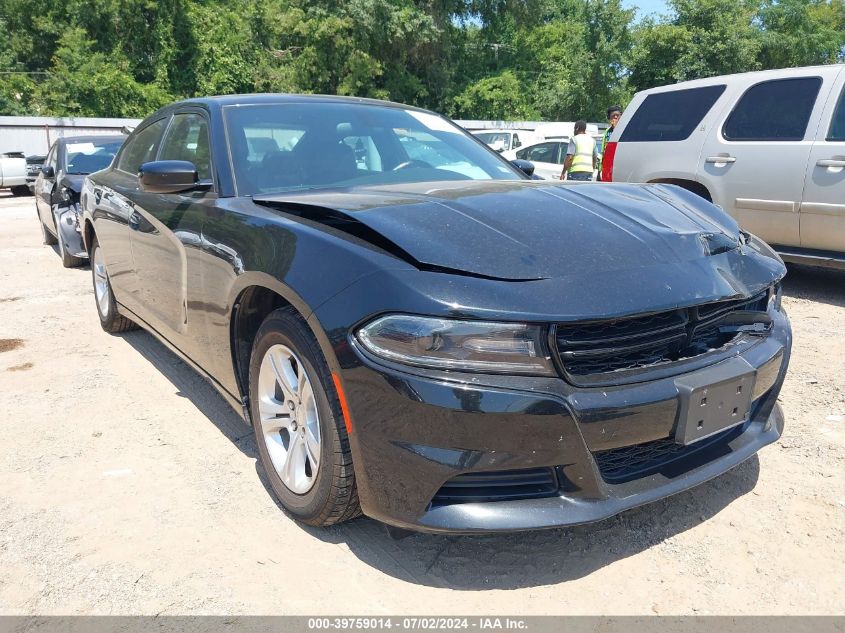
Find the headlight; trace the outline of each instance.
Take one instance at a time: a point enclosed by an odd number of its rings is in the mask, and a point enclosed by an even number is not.
[[[367,351],[383,359],[414,366],[495,373],[513,373],[535,375],[556,375],[554,367],[546,350],[544,328],[536,325],[455,320],[405,315],[388,315],[376,319],[357,331],[357,339]]]
[[[61,201],[65,202],[69,202],[72,197],[72,192],[66,187],[62,187],[60,190],[60,197]]]
[[[773,309],[778,312],[781,311],[782,288],[780,283],[776,285],[771,287],[769,291],[768,308],[769,310]]]

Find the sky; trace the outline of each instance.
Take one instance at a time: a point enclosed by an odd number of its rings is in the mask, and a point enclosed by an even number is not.
[[[626,8],[637,8],[637,19],[640,19],[650,14],[664,14],[668,12],[667,4],[665,0],[623,0],[622,4]]]

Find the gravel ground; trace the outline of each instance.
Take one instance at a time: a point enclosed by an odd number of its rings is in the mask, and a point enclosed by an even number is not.
[[[32,198],[13,198],[0,192],[0,572],[0,614],[586,614],[845,614],[845,273],[794,268],[789,273],[784,301],[795,330],[794,356],[781,400],[788,425],[782,440],[728,473],[686,493],[590,526],[501,536],[469,537],[414,536],[394,542],[378,523],[365,519],[323,530],[302,527],[286,516],[274,502],[258,469],[251,431],[206,382],[142,330],[112,337],[98,327],[88,268],[63,270],[55,248],[42,246]]]

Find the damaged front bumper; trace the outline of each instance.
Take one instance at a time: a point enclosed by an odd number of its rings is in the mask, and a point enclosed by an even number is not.
[[[685,490],[726,472],[781,436],[784,421],[776,402],[785,374],[791,349],[791,329],[785,313],[771,309],[773,325],[770,335],[752,342],[714,364],[684,373],[613,386],[579,387],[559,378],[465,375],[407,371],[383,365],[352,344],[362,363],[342,372],[354,429],[351,437],[361,506],[366,515],[398,527],[425,532],[470,533],[539,529],[592,522]],[[748,368],[746,387],[752,391],[749,414],[739,423],[686,446],[678,443],[678,431],[684,417],[684,380],[719,381],[737,362]]]

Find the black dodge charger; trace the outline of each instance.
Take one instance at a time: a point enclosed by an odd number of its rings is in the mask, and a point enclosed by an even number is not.
[[[317,96],[238,95],[182,101],[150,115],[129,137],[110,167],[88,177],[82,190],[83,233],[92,264],[96,304],[103,328],[116,333],[140,324],[209,379],[254,428],[260,460],[281,503],[300,521],[324,526],[365,514],[394,526],[428,532],[477,532],[542,528],[593,521],[685,489],[728,470],[780,436],[784,424],[776,402],[792,347],[790,325],[780,306],[780,282],[786,270],[776,254],[717,207],[680,188],[664,185],[568,184],[530,180],[530,164],[512,165],[446,119],[425,110],[379,101]]]

